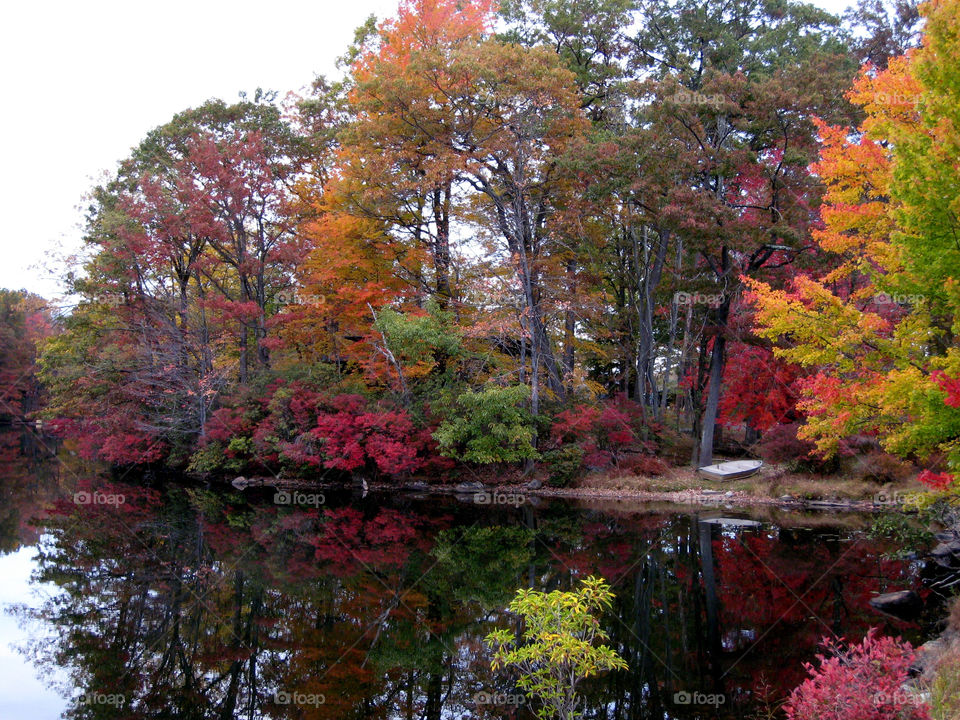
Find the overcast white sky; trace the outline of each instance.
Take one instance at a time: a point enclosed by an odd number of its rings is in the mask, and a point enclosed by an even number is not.
[[[57,1],[7,0],[0,11],[0,76],[4,96],[0,124],[3,146],[0,187],[3,226],[0,241],[0,287],[25,288],[51,298],[58,293],[59,283],[42,268],[46,254],[60,246],[68,253],[79,247],[80,205],[84,194],[105,171],[109,172],[150,129],[170,119],[173,114],[213,97],[234,100],[241,89],[252,93],[258,86],[283,93],[307,86],[316,74],[334,74],[334,64],[353,37],[353,31],[371,12],[382,18],[393,14],[398,0],[165,0],[159,3],[124,0]],[[814,0],[817,4],[837,12],[848,4],[845,0]]]

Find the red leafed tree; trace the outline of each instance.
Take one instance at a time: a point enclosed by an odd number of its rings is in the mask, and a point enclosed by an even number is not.
[[[799,393],[795,385],[799,370],[797,366],[776,357],[770,349],[761,346],[735,342],[729,346],[729,357],[724,370],[724,390],[719,407],[719,420],[723,425],[745,424],[755,431],[765,431],[778,424],[792,422],[796,413],[796,401]]]
[[[293,226],[291,185],[298,179],[303,163],[297,140],[279,115],[279,109],[258,99],[229,106],[215,101],[179,115],[147,136],[122,165],[114,181],[95,190],[85,241],[93,252],[70,289],[83,298],[64,324],[64,336],[48,347],[43,369],[57,399],[47,414],[67,420],[60,427],[77,432],[85,450],[111,462],[150,462],[161,458],[167,449],[188,447],[204,432],[223,386],[233,378],[243,384],[268,367],[267,318],[275,309],[275,296],[287,287],[303,252]]]

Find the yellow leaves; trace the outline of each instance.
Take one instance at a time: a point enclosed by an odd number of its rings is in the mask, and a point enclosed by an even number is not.
[[[528,589],[520,589],[508,608],[525,620],[523,643],[515,646],[508,630],[499,630],[487,636],[486,643],[494,650],[493,669],[511,666],[520,671],[519,687],[533,691],[543,704],[542,716],[576,717],[574,710],[579,703],[575,688],[581,680],[611,669],[626,669],[626,663],[611,647],[595,644],[608,638],[599,625],[597,613],[610,607],[613,595],[608,584],[601,578],[589,577],[582,581],[580,588],[571,592],[557,591],[544,593]]]
[[[889,139],[897,128],[916,127],[920,122],[919,106],[923,99],[923,88],[912,73],[914,50],[903,56],[892,58],[884,71],[877,73],[868,68],[858,76],[848,96],[851,101],[863,108],[867,115],[862,128],[872,140],[882,141]]]
[[[854,305],[839,298],[820,282],[809,277],[799,276],[794,281],[795,292],[775,291],[768,284],[752,279],[744,280],[750,289],[748,299],[756,308],[757,331],[760,336],[775,341],[789,336],[790,345],[774,349],[776,354],[789,360],[808,367],[832,367],[841,372],[861,368],[882,366],[888,362],[886,355],[892,342],[885,336],[890,328],[888,322],[878,314],[860,310]]]

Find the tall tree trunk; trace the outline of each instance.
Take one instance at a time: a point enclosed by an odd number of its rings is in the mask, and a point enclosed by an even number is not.
[[[669,244],[670,234],[664,230],[657,230],[655,245],[651,246],[650,227],[644,224],[642,244],[643,256],[642,262],[634,240],[634,263],[638,273],[642,272],[641,290],[639,340],[639,349],[637,361],[637,372],[638,380],[636,396],[645,407],[656,407],[657,403],[654,399],[657,388],[655,377],[654,337],[653,322],[655,307],[655,292],[660,282]]]
[[[708,394],[703,414],[702,430],[698,463],[701,466],[713,464],[714,437],[725,361],[726,335],[731,298],[724,288],[723,298],[720,304],[712,313],[713,345],[710,357]],[[730,263],[728,250],[725,246],[722,250],[721,268],[719,274],[722,286],[730,271]]]
[[[566,266],[568,299],[568,304],[564,318],[564,377],[566,392],[573,393],[573,377],[575,358],[575,332],[576,316],[572,304],[577,295],[576,270],[576,259],[571,257],[568,261]]]
[[[452,297],[452,289],[450,279],[450,230],[449,213],[451,189],[451,185],[448,181],[443,188],[437,188],[432,191],[433,213],[436,231],[432,255],[434,264],[436,295],[437,301],[441,308],[446,308]]]
[[[265,268],[264,261],[261,260],[255,280],[255,298],[258,308],[255,331],[255,338],[258,364],[264,368],[269,367],[270,358],[269,349],[265,343],[267,335],[266,322],[266,286],[264,274]]]
[[[657,422],[662,422],[664,417],[666,407],[668,402],[670,381],[675,369],[678,365],[674,358],[679,317],[679,310],[676,300],[671,300],[670,314],[666,355],[666,362],[664,370],[658,405],[656,409],[655,418]],[[675,411],[678,409],[675,403]],[[680,379],[678,375],[678,384]]]
[[[699,459],[699,466],[712,465],[713,459],[714,439],[725,357],[725,338],[723,334],[719,333],[715,335],[710,357],[709,383],[708,392],[703,414]]]

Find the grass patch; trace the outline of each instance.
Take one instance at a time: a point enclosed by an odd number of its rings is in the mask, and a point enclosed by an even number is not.
[[[879,496],[889,498],[923,491],[922,487],[914,480],[883,484],[860,477],[847,477],[840,475],[821,476],[791,472],[777,466],[764,466],[759,473],[748,478],[723,482],[713,481],[699,476],[690,467],[675,467],[662,477],[646,477],[621,471],[589,474],[580,481],[579,488],[621,492],[655,493],[678,492],[701,489],[735,492],[758,498],[778,498],[787,495],[799,500],[852,501],[873,501]]]

